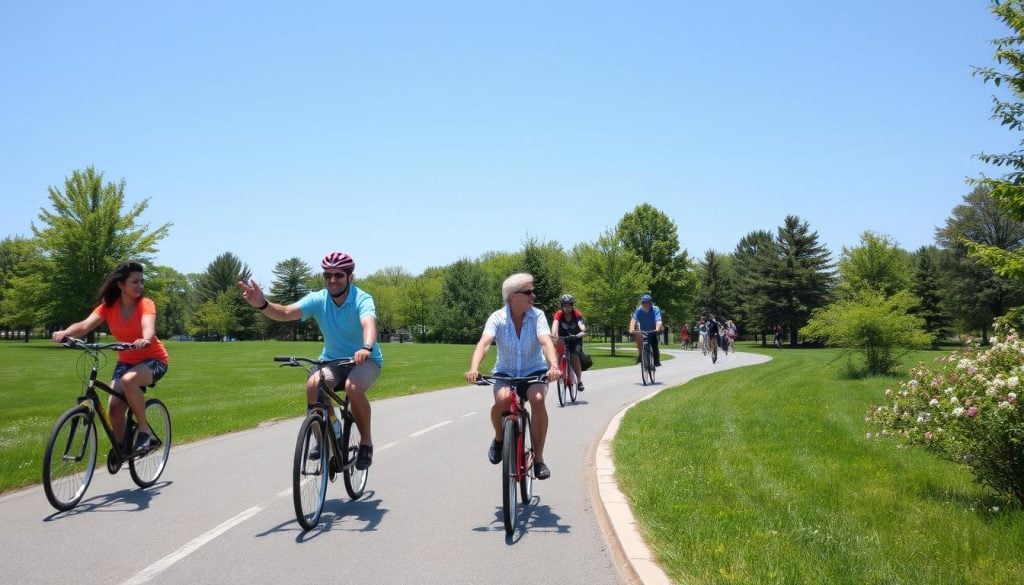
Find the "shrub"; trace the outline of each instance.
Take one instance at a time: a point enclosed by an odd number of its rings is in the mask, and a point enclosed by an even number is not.
[[[867,420],[875,432],[868,432],[868,438],[891,437],[904,445],[922,447],[944,458],[968,467],[978,482],[1005,494],[1010,494],[1024,505],[1024,420],[1018,400],[1020,376],[1024,376],[1024,344],[1015,330],[1003,328],[1005,336],[996,324],[991,346],[984,351],[972,340],[967,349],[936,359],[934,366],[921,365],[911,370],[909,380],[901,382],[898,390],[885,389],[886,403],[869,408]]]

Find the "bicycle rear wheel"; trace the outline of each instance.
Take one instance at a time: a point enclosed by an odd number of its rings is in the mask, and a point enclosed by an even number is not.
[[[519,480],[519,485],[521,498],[524,508],[531,502],[533,494],[533,465],[535,456],[532,441],[531,426],[529,412],[523,412],[524,429],[521,436],[521,442],[522,446],[521,451],[524,468]]]
[[[299,523],[305,530],[312,530],[318,523],[324,503],[328,478],[327,463],[330,453],[330,449],[326,434],[328,430],[318,413],[312,411],[302,423],[296,444],[293,469],[293,498],[296,516]]]
[[[353,500],[357,500],[363,495],[368,477],[369,468],[362,470],[356,469],[354,462],[357,457],[361,438],[358,428],[350,417],[346,417],[344,425],[342,446],[343,450],[342,463],[344,467],[344,484],[347,492]]]
[[[559,378],[556,383],[557,387],[558,400],[560,407],[564,407],[566,400],[566,385],[563,378]]]
[[[517,484],[516,477],[518,458],[517,448],[518,444],[517,431],[515,421],[509,417],[504,423],[503,455],[502,464],[503,514],[503,522],[507,536],[513,534],[515,519],[517,515]]]
[[[166,465],[171,445],[171,421],[167,407],[158,399],[152,398],[146,401],[145,413],[147,422],[151,429],[151,444],[156,446],[146,453],[139,456],[133,456],[129,458],[129,468],[132,479],[139,487],[144,488],[152,486],[160,476]],[[136,437],[132,437],[132,445]]]
[[[68,410],[58,419],[46,443],[43,465],[43,487],[48,500],[57,510],[66,511],[72,509],[79,503],[90,483],[94,472],[97,449],[96,429],[91,411],[84,406],[79,405]]]

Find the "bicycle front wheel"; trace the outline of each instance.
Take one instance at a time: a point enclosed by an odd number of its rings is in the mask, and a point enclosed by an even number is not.
[[[151,430],[151,450],[143,454],[129,458],[129,468],[132,479],[139,487],[144,488],[152,486],[161,475],[166,465],[171,445],[171,423],[169,413],[166,407],[160,400],[153,398],[146,401],[145,416]],[[132,437],[132,445],[136,437]]]
[[[648,383],[652,383],[654,381],[648,379],[650,374],[649,363],[650,359],[648,350],[646,348],[642,351],[641,356],[640,366],[641,372],[642,382],[645,387]]]
[[[319,521],[325,499],[328,476],[327,463],[330,453],[328,442],[326,438],[327,427],[317,412],[311,412],[301,424],[295,450],[293,472],[293,498],[296,516],[299,523],[305,530],[312,530]]]
[[[578,395],[578,386],[579,382],[576,376],[575,371],[570,368],[567,382],[569,393],[569,398],[571,402],[575,403],[577,399]]]
[[[517,428],[514,420],[510,418],[504,422],[503,456],[502,464],[503,514],[504,527],[507,535],[512,535],[514,531],[514,524],[517,513],[517,477],[518,456],[517,449],[518,445]]]
[[[557,387],[557,391],[558,399],[560,407],[564,407],[566,400],[566,385],[563,378],[559,378],[556,383]]]
[[[72,509],[79,503],[90,483],[94,472],[97,449],[96,431],[91,411],[84,406],[79,405],[68,410],[58,419],[46,443],[43,465],[43,487],[48,500],[57,510],[66,511]]]
[[[343,449],[344,483],[346,491],[353,500],[357,500],[363,495],[368,478],[369,468],[362,470],[357,469],[354,463],[357,458],[361,437],[357,426],[351,418],[346,417],[343,433]]]

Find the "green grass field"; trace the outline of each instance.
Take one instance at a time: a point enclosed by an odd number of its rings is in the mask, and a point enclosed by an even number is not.
[[[263,422],[303,415],[305,407],[304,382],[306,373],[298,368],[282,368],[271,359],[279,354],[316,358],[323,345],[318,342],[259,342],[203,343],[170,341],[166,343],[172,360],[167,375],[151,393],[165,401],[171,414],[175,444],[253,427]],[[66,349],[46,340],[0,342],[0,491],[41,482],[42,456],[46,440],[58,416],[73,404],[83,387],[75,367],[80,351]],[[386,371],[371,391],[371,400],[464,385],[462,374],[468,367],[473,349],[471,345],[409,344],[382,344]],[[631,364],[634,352],[621,352],[614,358],[606,351],[587,349],[595,359],[594,369]],[[110,360],[100,377],[107,382],[117,356],[109,352]],[[100,431],[100,461],[110,445]],[[496,353],[491,350],[481,370],[490,370]]]
[[[919,450],[897,449],[892,442],[867,442],[865,416],[869,404],[881,402],[883,389],[896,386],[901,378],[840,379],[846,359],[831,349],[765,351],[774,361],[696,379],[639,404],[626,415],[613,447],[620,485],[630,497],[643,532],[669,576],[681,583],[1021,583],[1024,579],[1024,511],[974,484],[968,472]],[[919,352],[906,362],[927,361],[946,352]],[[763,351],[744,343],[740,351]]]

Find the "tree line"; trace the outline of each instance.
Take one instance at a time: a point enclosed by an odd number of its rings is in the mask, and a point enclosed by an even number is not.
[[[911,252],[902,249],[889,235],[864,232],[858,245],[844,248],[836,262],[807,221],[789,214],[775,230],[754,230],[741,237],[731,253],[707,249],[702,258],[693,258],[680,246],[678,224],[653,205],[641,203],[593,240],[566,249],[557,242],[529,238],[518,251],[489,251],[414,275],[397,265],[357,278],[357,284],[375,297],[382,340],[398,337],[427,342],[474,343],[488,314],[502,304],[499,284],[510,273],[524,271],[535,275],[536,304],[551,317],[562,293],[572,293],[594,332],[616,339],[624,329],[641,293],[652,293],[672,331],[708,312],[734,320],[745,337],[764,340],[775,325],[782,325],[791,345],[829,337],[808,326],[815,314],[841,303],[879,304],[900,294],[899,313],[913,315],[915,327],[940,340],[967,331],[985,335],[993,318],[1024,302],[1022,283],[1005,278],[967,254],[973,242],[1012,252],[1024,241],[1024,224],[1001,211],[982,184],[969,193],[936,233],[936,243]],[[164,338],[185,335],[198,339],[312,339],[318,334],[310,322],[275,323],[262,318],[241,299],[236,283],[252,276],[248,265],[229,250],[212,259],[203,273],[187,274],[150,262],[172,225],[149,226],[140,222],[149,200],[126,206],[124,182],[104,182],[103,175],[91,167],[67,177],[62,188],[48,188],[50,208],[41,210],[30,237],[8,237],[0,242],[0,335],[28,339],[79,320],[95,306],[95,294],[105,275],[117,262],[133,258],[147,263],[146,292],[159,307],[158,334]],[[289,303],[323,286],[321,271],[302,258],[286,258],[275,264],[268,294],[273,302]]]

